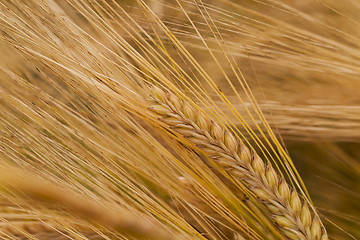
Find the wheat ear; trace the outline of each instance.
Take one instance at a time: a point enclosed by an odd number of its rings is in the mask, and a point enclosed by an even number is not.
[[[198,110],[191,104],[179,98],[169,91],[161,89],[157,87],[151,87],[152,91],[151,101],[152,105],[149,109],[157,115],[158,119],[176,132],[185,137],[196,146],[195,151],[198,147],[212,158],[217,164],[225,169],[230,174],[243,182],[264,204],[271,214],[274,221],[289,239],[296,240],[328,240],[327,234],[321,223],[320,219],[316,214],[313,218],[307,203],[301,200],[296,190],[292,190],[282,176],[278,175],[270,163],[265,163],[256,152],[250,150],[241,140],[228,130],[206,116],[203,112]]]

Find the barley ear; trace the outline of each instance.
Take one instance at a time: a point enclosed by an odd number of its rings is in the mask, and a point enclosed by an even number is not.
[[[320,219],[316,215],[313,219],[308,206],[300,197],[296,190],[291,188],[286,182],[284,178],[279,175],[272,166],[270,162],[264,162],[257,153],[251,150],[236,136],[228,129],[225,128],[215,121],[209,118],[200,110],[193,105],[186,101],[177,97],[169,91],[161,89],[157,87],[152,87],[152,96],[153,96],[149,110],[158,115],[158,119],[167,125],[171,129],[187,138],[195,146],[192,150],[197,151],[198,147],[234,177],[241,181],[246,186],[254,192],[261,202],[263,202],[270,212],[274,221],[283,232],[286,237],[293,240],[302,239],[316,240],[320,239],[327,238],[326,232],[321,223]],[[169,118],[173,118],[173,121],[164,120]]]

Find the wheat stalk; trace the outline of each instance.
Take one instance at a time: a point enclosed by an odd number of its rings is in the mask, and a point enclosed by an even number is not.
[[[71,234],[68,233],[69,229],[67,231],[60,225],[54,225],[53,222],[50,226],[48,223],[40,221],[36,221],[13,221],[5,222],[0,224],[0,239],[15,239],[19,240],[24,239],[43,239],[62,240],[73,239]],[[95,240],[96,239],[104,239],[100,236],[94,232],[89,229],[84,229],[84,231],[76,232],[80,229],[76,229],[73,234],[83,238]]]
[[[256,152],[249,149],[241,140],[228,130],[209,118],[202,112],[198,110],[189,103],[179,98],[169,91],[161,89],[157,87],[152,87],[152,96],[151,101],[153,105],[148,108],[159,117],[158,119],[176,132],[185,137],[192,143],[203,151],[219,165],[229,172],[233,176],[245,183],[265,205],[270,212],[273,219],[289,239],[314,240],[324,240],[328,239],[326,231],[317,215],[313,217],[307,203],[301,200],[296,190],[289,187],[284,178],[275,171],[270,162],[265,163]]]
[[[13,221],[6,221],[0,224],[0,238],[8,236],[16,237],[16,239],[24,239],[27,237],[31,237],[46,236],[50,236],[52,240],[56,237],[62,237],[68,239],[65,232],[61,231],[62,227],[58,226],[54,227],[53,224],[51,226],[45,222],[33,220],[29,221],[29,220],[16,221],[12,220]]]
[[[165,230],[156,222],[151,219],[143,219],[129,211],[124,209],[121,211],[110,210],[104,206],[95,201],[82,198],[80,194],[65,192],[60,188],[46,182],[29,174],[16,174],[16,170],[10,167],[6,168],[0,165],[0,193],[6,195],[12,195],[17,196],[17,199],[22,199],[31,200],[20,204],[26,206],[35,202],[51,208],[60,209],[73,215],[80,219],[84,220],[94,226],[107,229],[125,236],[158,240],[179,239],[184,239],[176,235]],[[27,225],[24,227],[35,227],[35,225]],[[9,169],[10,175],[5,169]]]

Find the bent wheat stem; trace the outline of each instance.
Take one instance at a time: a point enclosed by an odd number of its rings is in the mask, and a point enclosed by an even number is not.
[[[275,171],[270,162],[265,163],[255,151],[251,151],[240,139],[231,132],[212,120],[189,103],[179,98],[169,91],[165,91],[156,87],[152,87],[152,106],[148,108],[159,117],[158,119],[176,132],[185,137],[193,144],[201,149],[221,167],[225,169],[228,173],[241,181],[262,201],[269,211],[273,220],[283,232],[288,239],[297,240],[324,240],[328,239],[327,234],[318,216],[313,217],[307,203],[302,201],[295,189],[291,190],[284,178]]]
[[[184,239],[165,229],[158,223],[152,219],[145,219],[133,214],[130,210],[122,209],[118,211],[114,210],[110,210],[106,207],[93,200],[83,199],[78,193],[64,192],[62,189],[44,181],[37,177],[27,174],[19,175],[13,173],[17,170],[13,169],[7,173],[6,168],[0,166],[0,194],[9,194],[15,196],[19,199],[28,199],[40,203],[45,207],[60,209],[67,212],[71,215],[83,220],[91,225],[106,229],[124,236],[128,236],[136,238],[160,240],[179,239]],[[22,203],[24,206],[31,205],[31,201]]]

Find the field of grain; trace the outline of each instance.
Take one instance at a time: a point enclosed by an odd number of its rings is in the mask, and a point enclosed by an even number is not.
[[[97,239],[208,240],[279,240],[343,240],[360,238],[360,10],[359,1],[311,0],[298,1],[278,0],[96,0],[0,0],[0,239]]]

